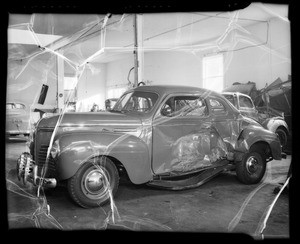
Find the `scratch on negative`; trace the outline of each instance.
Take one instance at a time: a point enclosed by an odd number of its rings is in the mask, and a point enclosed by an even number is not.
[[[240,209],[233,219],[231,221],[228,226],[228,231],[231,232],[233,231],[236,226],[240,221],[242,215],[244,211],[244,210],[249,202],[256,193],[259,190],[268,183],[266,183],[262,182],[264,183],[262,183],[250,193],[242,205]]]

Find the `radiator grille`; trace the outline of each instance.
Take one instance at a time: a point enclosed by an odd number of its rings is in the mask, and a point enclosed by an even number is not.
[[[40,170],[42,169],[42,168],[45,164],[47,155],[48,145],[43,145],[43,143],[40,147],[39,151],[37,155],[37,164]],[[52,158],[50,154],[49,157],[47,168],[47,175],[55,176],[56,167],[55,162]]]

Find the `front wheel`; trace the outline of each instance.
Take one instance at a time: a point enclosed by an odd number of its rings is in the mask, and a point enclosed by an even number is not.
[[[249,152],[251,153],[246,153],[243,157],[242,161],[237,163],[236,168],[236,172],[238,180],[245,184],[255,184],[259,182],[260,182],[264,175],[266,170],[266,161],[259,153],[255,152]]]
[[[110,197],[114,196],[118,188],[119,182],[119,175],[116,167],[112,161],[109,158],[103,157],[101,158],[95,158],[83,164],[78,170],[75,175],[68,180],[68,190],[71,197],[76,203],[85,208],[98,207],[105,204],[110,201]]]

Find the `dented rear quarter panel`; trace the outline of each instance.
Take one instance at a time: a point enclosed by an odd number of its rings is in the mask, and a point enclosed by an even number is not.
[[[276,134],[271,131],[268,130],[263,128],[262,126],[253,124],[249,124],[243,128],[242,129],[241,135],[238,140],[236,150],[239,151],[244,152],[244,153],[248,152],[252,145],[253,145],[258,142],[263,142],[267,143],[270,147],[273,159],[280,160],[281,158],[281,147],[280,142]]]

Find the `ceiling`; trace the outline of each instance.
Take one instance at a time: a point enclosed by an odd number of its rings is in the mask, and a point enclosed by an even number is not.
[[[13,60],[20,59],[27,59],[45,51],[59,51],[68,59],[77,65],[81,64],[85,61],[105,63],[125,56],[133,52],[134,42],[133,14],[116,15],[112,14],[109,19],[106,15],[75,14],[37,14],[31,15],[11,14],[9,17],[8,40],[8,58]],[[230,34],[232,30],[243,32],[245,27],[261,23],[265,23],[272,18],[276,17],[288,22],[288,5],[281,5],[257,3],[253,3],[245,9],[232,12],[198,12],[176,13],[151,13],[143,14],[140,22],[138,18],[139,46],[146,52],[158,50],[181,50],[195,48],[201,49],[206,48],[220,41],[220,38]],[[104,23],[106,27],[103,30]]]

